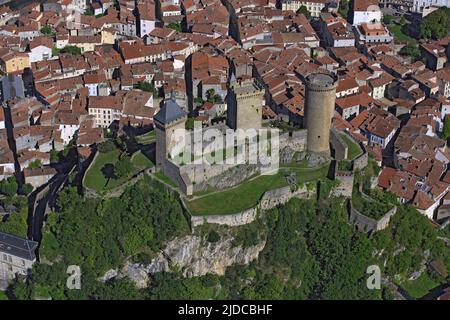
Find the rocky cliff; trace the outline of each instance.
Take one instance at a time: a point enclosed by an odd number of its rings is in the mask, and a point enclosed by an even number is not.
[[[181,269],[185,277],[201,276],[210,273],[214,273],[219,275],[223,275],[227,267],[234,265],[245,265],[258,258],[259,254],[263,249],[265,245],[265,240],[254,246],[249,247],[233,246],[233,237],[226,237],[215,243],[210,243],[200,236],[190,235],[181,238],[177,238],[167,244],[166,248],[148,265],[137,263],[133,263],[127,262],[123,268],[119,271],[113,270],[108,271],[100,280],[105,281],[115,277],[128,277],[140,288],[144,288],[148,286],[149,276],[151,274],[164,271],[170,271],[170,266],[175,266]]]

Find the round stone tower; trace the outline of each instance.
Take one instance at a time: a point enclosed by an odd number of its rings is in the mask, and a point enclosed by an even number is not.
[[[309,74],[306,78],[306,93],[304,119],[304,126],[307,130],[307,151],[314,153],[320,153],[324,155],[330,155],[329,141],[331,124],[331,120],[334,113],[336,94],[337,78],[334,74],[322,71]]]

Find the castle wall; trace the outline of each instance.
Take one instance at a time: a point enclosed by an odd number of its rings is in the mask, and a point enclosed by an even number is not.
[[[378,220],[368,217],[356,210],[352,205],[350,200],[349,204],[350,210],[350,215],[349,220],[351,224],[357,226],[358,230],[366,233],[375,232],[382,230],[388,227],[391,217],[395,214],[397,210],[396,206],[390,210]]]
[[[191,225],[194,227],[207,223],[231,226],[237,226],[247,224],[253,222],[257,218],[259,210],[268,210],[285,203],[295,197],[305,199],[309,199],[315,196],[316,192],[316,188],[308,190],[307,186],[300,187],[294,191],[288,186],[266,192],[256,206],[235,214],[221,215],[215,215],[213,214],[205,216],[191,216]]]
[[[330,142],[334,150],[334,156],[335,160],[342,160],[347,159],[348,155],[348,147],[344,140],[342,138],[340,133],[337,129],[333,128],[331,128],[330,137]]]
[[[294,131],[290,134],[286,132],[287,133],[281,133],[279,138],[279,142],[280,150],[281,150],[287,147],[291,148],[293,150],[301,152],[306,150],[307,138],[307,130],[297,130],[299,131]]]
[[[168,160],[165,160],[163,167],[163,171],[165,175],[169,178],[180,188],[182,192],[190,196],[193,192],[193,187],[191,182],[187,176],[182,172],[180,172],[180,167],[176,164]]]
[[[353,172],[349,171],[337,171],[335,175],[335,179],[339,180],[339,185],[335,188],[332,190],[334,196],[341,196],[350,198],[352,195],[354,179],[354,175]],[[337,161],[336,164],[337,166]]]
[[[363,150],[363,154],[362,154],[353,161],[353,166],[354,170],[361,170],[365,168],[368,164],[368,154],[366,150]]]
[[[347,134],[347,137],[353,141],[354,143],[358,144],[362,151],[362,154],[355,159],[353,161],[353,170],[361,170],[365,168],[368,164],[368,153],[366,147],[361,143],[354,138],[349,134]]]

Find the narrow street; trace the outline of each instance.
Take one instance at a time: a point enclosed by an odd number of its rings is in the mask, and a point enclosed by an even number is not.
[[[31,213],[29,217],[29,238],[35,241],[40,242],[42,238],[42,231],[43,223],[45,219],[46,211],[47,207],[51,208],[55,206],[58,191],[61,186],[64,182],[66,180],[67,174],[63,173],[58,173],[52,180],[47,187],[42,190],[49,190],[46,192],[39,191],[32,197],[30,197],[29,201]],[[36,200],[36,196],[41,197]],[[37,204],[35,207],[35,203]]]

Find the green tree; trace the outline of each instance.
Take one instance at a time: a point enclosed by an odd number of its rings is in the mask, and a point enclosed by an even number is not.
[[[198,105],[202,105],[204,104],[204,100],[200,97],[195,97],[194,99],[194,103],[196,103]]]
[[[215,230],[211,230],[213,231],[210,231],[207,237],[207,241],[211,243],[214,243],[219,241],[220,240],[220,236]]]
[[[383,23],[388,25],[392,23],[394,17],[391,15],[386,14],[384,15],[383,16]]]
[[[207,101],[211,103],[214,103],[214,98],[216,94],[214,89],[212,88],[211,88],[206,91],[206,93]]]
[[[22,196],[16,196],[11,199],[12,204],[17,208],[13,211],[6,217],[6,220],[0,221],[0,231],[12,234],[17,236],[26,238],[28,230],[28,205],[26,197]]]
[[[173,272],[169,273],[164,272],[155,274],[150,292],[152,300],[205,300],[212,299],[214,294],[214,287],[215,283],[210,281],[211,278],[207,277],[202,277],[184,278],[179,272]]]
[[[176,31],[181,32],[181,24],[176,22],[172,22],[168,24],[167,27]]]
[[[88,9],[87,7],[84,13],[84,15],[90,16],[94,16],[94,9],[92,7],[88,7]]]
[[[427,39],[431,38],[435,39],[439,39],[447,36],[450,30],[450,8],[442,7],[437,10],[429,14],[424,18],[422,20],[420,27],[420,34],[421,38],[425,38]]]
[[[53,163],[55,163],[59,161],[58,151],[54,150],[56,149],[51,149],[50,152],[50,161]]]
[[[113,141],[111,140],[107,140],[103,142],[97,144],[97,150],[102,153],[107,153],[112,151],[116,149],[116,147]]]
[[[191,117],[190,117],[188,118],[187,119],[185,125],[185,129],[188,130],[194,130],[194,125],[195,119]]]
[[[53,46],[52,49],[52,56],[58,56],[61,50],[59,49],[55,46]]]
[[[32,161],[31,161],[28,166],[29,169],[36,169],[42,167],[42,165],[43,165],[41,160],[40,159],[36,159]]]
[[[310,12],[308,10],[306,6],[302,5],[296,12],[297,14],[301,14],[305,15],[306,18],[310,18]]]
[[[126,189],[119,198],[85,198],[79,195],[76,188],[69,188],[59,193],[56,212],[50,213],[44,230],[40,253],[42,257],[52,260],[58,257],[65,266],[72,265],[79,265],[84,273],[91,273],[94,279],[110,269],[120,266],[128,256],[133,256],[142,250],[154,252],[159,252],[169,239],[187,234],[189,230],[180,204],[176,198],[165,190],[160,184],[146,176]],[[90,294],[88,289],[86,295]]]
[[[18,189],[18,185],[15,176],[11,176],[5,180],[2,180],[0,183],[0,193],[1,193],[7,196],[11,197],[17,194]]]
[[[128,177],[132,174],[134,170],[134,166],[129,156],[122,156],[117,162],[114,167],[114,171],[115,175],[119,178],[123,178]]]
[[[71,45],[67,45],[69,46],[66,46],[62,49],[59,51],[62,53],[67,53],[73,55],[81,55],[81,48]]]
[[[46,25],[44,25],[40,30],[41,33],[45,35],[52,35],[53,31],[51,27],[52,26]]]
[[[140,81],[136,86],[136,88],[141,90],[144,91],[152,93],[155,97],[159,96],[158,90],[155,88],[153,84],[145,81]]]
[[[30,299],[30,293],[31,295],[30,288],[27,284],[26,284],[22,278],[21,278],[17,280],[14,286],[13,293],[16,299],[21,300],[26,300]]]
[[[421,57],[421,53],[419,48],[418,46],[414,44],[408,43],[408,44],[404,46],[401,50],[401,54],[403,54],[411,57],[415,60],[419,59]]]
[[[442,139],[447,140],[450,136],[450,117],[446,116],[444,120],[443,130],[442,131],[440,135]]]
[[[339,2],[339,7],[338,12],[341,16],[347,20],[348,20],[349,2],[349,0],[343,0]]]
[[[32,192],[34,188],[31,184],[27,183],[25,184],[23,184],[21,188],[24,195],[28,195]]]
[[[126,278],[121,279],[115,279],[111,280],[104,284],[97,284],[94,286],[94,290],[90,290],[90,299],[101,300],[141,300],[146,298],[147,294],[144,290],[140,290],[136,288],[133,282]]]

